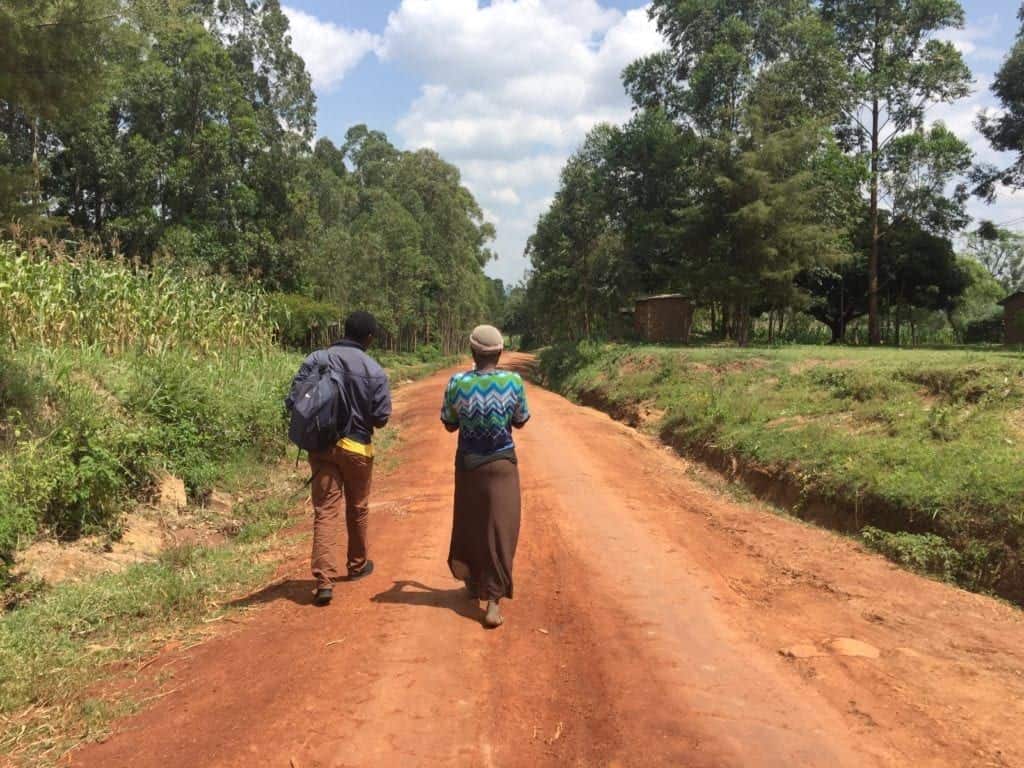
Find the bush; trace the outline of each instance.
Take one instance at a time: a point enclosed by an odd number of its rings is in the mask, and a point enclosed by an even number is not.
[[[272,318],[278,330],[278,342],[285,348],[307,351],[324,346],[334,341],[332,335],[340,335],[342,316],[340,308],[332,304],[317,301],[303,295],[279,293],[269,297]]]
[[[861,538],[868,547],[903,566],[919,572],[934,575],[951,582],[956,581],[961,569],[961,555],[941,537],[934,534],[917,534],[905,532],[894,533],[867,526],[861,532]]]
[[[16,352],[16,362],[0,365],[0,406],[7,429],[0,434],[0,560],[10,563],[15,550],[29,541],[42,529],[63,538],[116,529],[122,512],[133,500],[146,497],[156,470],[164,469],[183,478],[192,498],[200,498],[222,477],[229,463],[273,460],[282,455],[285,434],[281,399],[298,361],[285,353],[232,355],[207,358],[173,351],[156,356],[139,354],[111,357],[99,353],[33,349]]]

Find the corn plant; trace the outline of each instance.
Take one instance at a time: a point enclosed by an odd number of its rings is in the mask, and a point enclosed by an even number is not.
[[[266,299],[259,289],[239,285],[225,277],[188,272],[171,266],[138,267],[120,258],[102,258],[87,248],[70,255],[64,247],[38,241],[23,249],[11,241],[0,243],[0,338],[15,348],[27,344],[97,348],[114,355],[133,350],[154,355],[176,348],[188,348],[206,355],[233,348],[268,349],[273,345],[274,329]]]

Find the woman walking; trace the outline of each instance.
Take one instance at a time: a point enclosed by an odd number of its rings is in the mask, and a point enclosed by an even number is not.
[[[504,623],[498,601],[513,596],[512,569],[520,526],[520,485],[512,428],[523,428],[530,416],[520,375],[497,368],[504,342],[500,333],[494,326],[482,325],[473,330],[470,340],[475,369],[453,376],[448,384],[440,418],[449,432],[460,431],[455,466],[454,521],[448,562],[453,576],[465,582],[470,597],[488,602],[483,624],[491,629]]]

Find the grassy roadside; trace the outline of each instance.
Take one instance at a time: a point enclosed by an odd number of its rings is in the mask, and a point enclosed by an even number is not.
[[[107,677],[130,670],[169,641],[187,639],[200,627],[230,611],[224,602],[265,582],[276,566],[286,540],[281,532],[306,493],[298,476],[288,476],[286,469],[278,468],[273,490],[261,499],[244,505],[232,513],[243,524],[234,539],[219,546],[186,546],[164,551],[156,561],[131,566],[127,570],[49,589],[0,619],[0,752],[21,765],[50,766],[76,744],[99,737],[112,718],[133,711],[140,703],[124,697],[110,699],[98,692],[98,683]]]
[[[231,511],[238,528],[228,542],[214,546],[188,546],[165,551],[156,561],[135,565],[125,571],[40,590],[16,609],[0,616],[0,754],[23,766],[50,766],[77,744],[100,737],[113,718],[130,713],[145,702],[108,698],[99,689],[101,680],[130,671],[170,641],[201,637],[203,628],[233,610],[227,602],[265,583],[287,552],[292,537],[283,531],[293,519],[289,514],[306,498],[305,467],[295,470],[293,455],[282,461],[279,447],[271,460],[248,451],[228,453],[222,461],[213,458],[208,475],[219,488],[251,500]],[[445,358],[427,359],[383,355],[382,360],[396,384],[432,374],[454,362]],[[381,433],[377,445],[383,471],[394,469],[400,435],[391,427]],[[297,367],[300,355],[285,355],[281,372]]]
[[[549,386],[655,433],[682,452],[735,475],[758,493],[806,518],[861,536],[865,543],[901,564],[975,590],[992,592],[1024,604],[1024,356],[1000,350],[916,350],[792,347],[773,349],[694,348],[584,344],[547,349],[541,356],[541,372]]]

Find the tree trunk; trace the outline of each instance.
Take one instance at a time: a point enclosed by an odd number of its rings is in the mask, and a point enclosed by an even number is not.
[[[878,310],[879,232],[879,211],[878,207],[879,185],[879,105],[877,97],[872,103],[871,166],[871,184],[870,205],[871,247],[869,259],[869,284],[868,291],[869,343],[873,345],[881,344],[881,335]]]
[[[35,206],[39,205],[41,201],[41,170],[38,153],[39,135],[39,119],[38,117],[33,121],[32,134],[32,158],[31,158],[33,177],[33,192],[32,201]]]
[[[846,328],[845,319],[841,316],[834,319],[829,325],[831,336],[830,345],[835,345],[840,343],[844,340]]]

